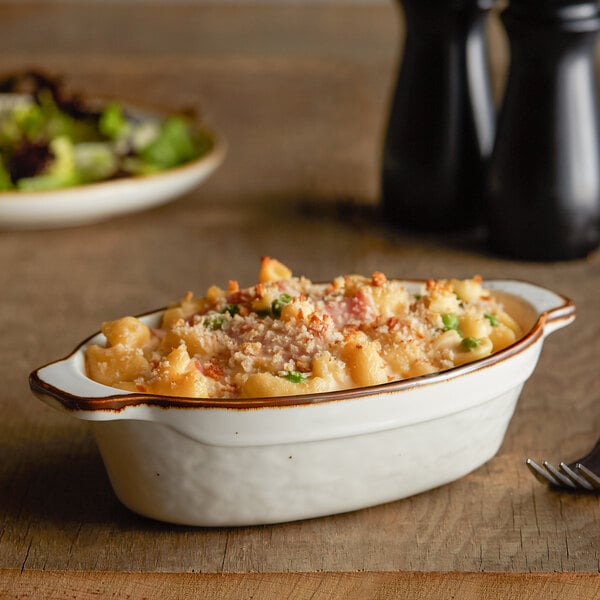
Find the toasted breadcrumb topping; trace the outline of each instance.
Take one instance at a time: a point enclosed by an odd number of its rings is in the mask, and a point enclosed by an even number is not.
[[[444,370],[484,357],[513,343],[522,335],[519,325],[483,286],[482,278],[429,280],[416,292],[399,280],[388,279],[384,273],[377,271],[370,276],[342,275],[324,284],[293,275],[290,269],[275,259],[263,257],[257,285],[242,289],[236,281],[229,281],[226,290],[212,285],[201,298],[188,291],[179,302],[164,311],[160,327],[150,328],[140,319],[128,317],[102,324],[106,345],[90,345],[86,351],[87,375],[100,383],[132,391],[173,396],[223,398],[281,396],[322,392],[384,383]]]

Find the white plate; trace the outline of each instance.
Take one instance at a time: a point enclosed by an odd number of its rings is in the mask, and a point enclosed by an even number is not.
[[[212,150],[199,158],[184,165],[165,171],[151,175],[119,179],[56,190],[29,192],[0,192],[0,229],[42,229],[74,226],[98,222],[117,216],[150,208],[169,202],[195,188],[213,172],[223,161],[226,151],[226,145],[223,139],[211,131],[214,142]],[[142,114],[147,115],[147,111],[138,111]]]

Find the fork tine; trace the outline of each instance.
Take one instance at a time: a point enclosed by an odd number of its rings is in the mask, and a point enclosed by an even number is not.
[[[578,473],[589,482],[594,489],[600,489],[600,477],[593,472],[581,463],[577,463],[575,467]]]
[[[560,482],[544,469],[533,460],[528,458],[526,461],[527,466],[531,472],[541,483],[548,484],[548,483],[555,486],[561,486]]]
[[[571,490],[594,491],[600,490],[600,440],[599,438],[592,450],[584,457],[569,464],[561,462],[558,469],[548,462],[544,461],[541,466],[531,459],[526,459],[526,464],[530,471],[540,482],[552,485],[552,486],[566,488]]]
[[[548,461],[544,461],[543,466],[553,477],[559,481],[562,486],[567,487],[572,489],[576,489],[577,485],[567,476],[563,473],[562,473]]]
[[[593,485],[589,482],[583,477],[573,470],[570,466],[561,461],[560,466],[561,471],[567,476],[578,486],[586,490],[591,491],[594,489]]]

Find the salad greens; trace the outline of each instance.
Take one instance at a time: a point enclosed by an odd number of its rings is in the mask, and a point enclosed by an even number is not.
[[[207,153],[212,147],[211,137],[194,127],[191,119],[184,115],[174,115],[163,118],[132,116],[119,102],[111,102],[99,108],[89,106],[78,97],[66,95],[58,81],[37,71],[7,78],[0,83],[0,93],[24,94],[10,97],[18,101],[0,104],[0,191],[32,191],[57,189],[119,178],[151,174],[182,165]]]

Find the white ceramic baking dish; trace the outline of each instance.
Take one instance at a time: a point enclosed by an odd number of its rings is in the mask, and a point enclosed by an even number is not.
[[[95,383],[84,373],[84,350],[89,343],[103,343],[100,333],[82,343],[70,356],[31,372],[30,385],[34,394],[44,402],[72,416],[90,422],[116,495],[128,508],[144,516],[173,523],[203,526],[226,526],[273,523],[334,514],[396,500],[454,481],[488,461],[499,449],[523,385],[534,370],[546,336],[575,319],[574,302],[539,286],[519,281],[486,281],[486,287],[499,297],[528,333],[516,343],[493,356],[440,373],[372,387],[315,395],[237,400],[194,399],[134,394]],[[142,317],[149,324],[157,323],[161,310]],[[407,282],[408,288],[420,286],[424,282]]]

